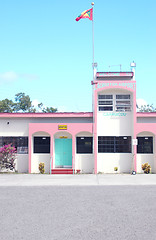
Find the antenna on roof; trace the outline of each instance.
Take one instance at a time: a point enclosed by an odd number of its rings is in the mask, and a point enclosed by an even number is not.
[[[135,71],[136,63],[133,61],[131,64],[130,62],[131,70],[133,73],[133,80],[135,80]]]
[[[121,73],[121,69],[122,65],[120,64],[116,65],[109,65],[109,73],[110,71],[110,67],[119,66],[120,66],[120,71]]]
[[[129,65],[132,67],[136,67],[136,63],[134,61]]]

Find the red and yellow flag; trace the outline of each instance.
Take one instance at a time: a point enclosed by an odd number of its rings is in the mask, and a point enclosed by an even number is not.
[[[75,20],[78,21],[82,18],[89,18],[89,20],[93,20],[93,8],[92,8],[88,10],[86,10],[79,15]]]

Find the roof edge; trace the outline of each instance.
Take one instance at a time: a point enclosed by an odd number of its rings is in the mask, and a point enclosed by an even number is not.
[[[50,118],[59,117],[93,117],[93,113],[91,112],[58,112],[54,113],[0,113],[0,117],[7,118],[21,117],[22,118],[35,118],[35,117],[39,118],[43,117],[41,118],[48,118],[52,117]]]
[[[137,117],[156,117],[156,112],[138,112],[136,113]]]

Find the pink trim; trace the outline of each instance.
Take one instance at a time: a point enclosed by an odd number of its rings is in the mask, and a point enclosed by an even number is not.
[[[97,72],[96,75],[97,78],[101,78],[99,77],[103,78],[114,77],[114,78],[119,77],[131,77],[132,78],[134,74],[132,73],[134,72]]]
[[[75,169],[75,146],[76,148],[75,144],[76,146],[75,136],[73,136],[72,139],[72,169]]]
[[[0,117],[9,118],[21,117],[22,118],[32,118],[30,117],[37,118],[41,118],[39,117],[44,118],[42,117],[46,118],[59,117],[57,118],[66,117],[92,117],[93,115],[93,113],[91,112],[77,112],[79,113],[70,112],[66,113],[68,112],[58,112],[54,113],[0,113]]]
[[[137,112],[136,115],[138,117],[156,117],[156,112]]]
[[[133,94],[133,137],[135,140],[137,136],[136,133],[137,124],[136,113],[136,89],[135,92]],[[137,171],[137,148],[135,144],[133,147],[134,161],[134,171],[138,172]]]
[[[32,136],[29,128],[29,162],[28,165],[29,163],[28,169],[30,174],[31,172],[31,159],[32,149],[32,145],[31,140],[32,142]]]
[[[95,92],[94,95],[94,121],[93,119],[94,123],[93,121],[94,126],[93,128],[94,132],[93,137],[94,135],[94,173],[97,174],[97,92]]]
[[[52,168],[53,170],[53,143],[54,145],[53,140],[53,135],[51,135],[50,138],[50,162],[52,157],[51,167],[50,172]]]

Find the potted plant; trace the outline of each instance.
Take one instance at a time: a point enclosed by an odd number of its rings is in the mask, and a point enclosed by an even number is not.
[[[119,167],[114,167],[115,174],[116,172],[117,174],[118,168]]]
[[[142,170],[145,171],[143,172],[147,174],[151,172],[151,166],[147,163],[149,162],[142,164]]]

